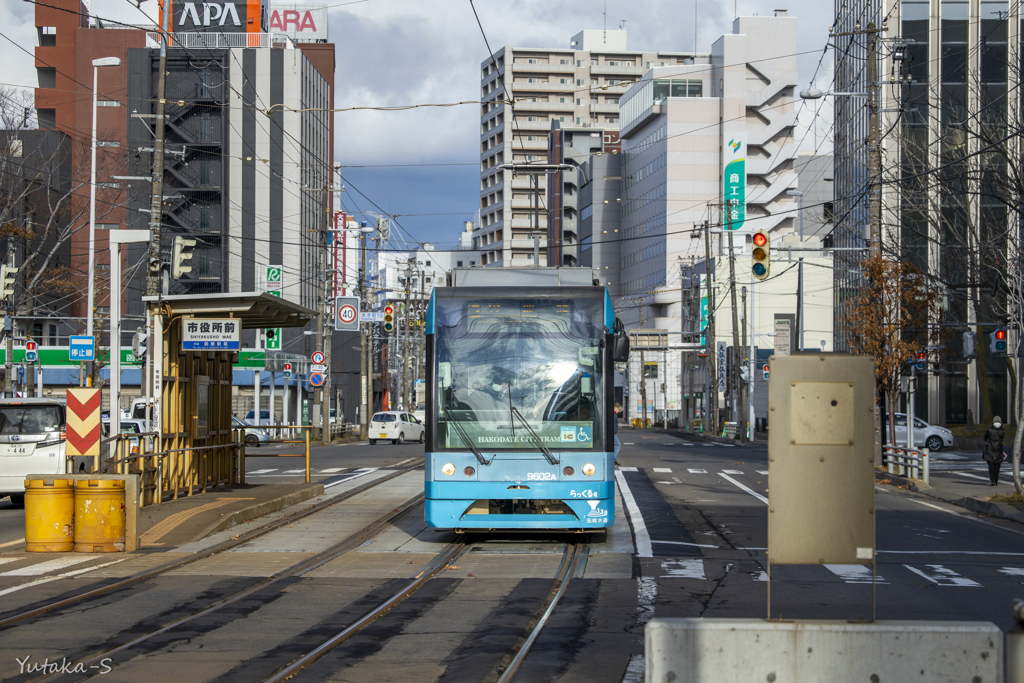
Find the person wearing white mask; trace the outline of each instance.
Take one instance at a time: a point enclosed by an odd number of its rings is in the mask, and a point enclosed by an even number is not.
[[[983,451],[983,459],[987,462],[989,471],[990,485],[995,487],[998,483],[998,479],[1001,465],[1005,457],[1003,450],[1004,430],[1000,416],[993,417],[993,424],[986,430],[984,438],[985,443]]]

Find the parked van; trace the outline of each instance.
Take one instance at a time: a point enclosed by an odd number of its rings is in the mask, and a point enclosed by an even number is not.
[[[0,399],[0,496],[9,496],[16,506],[24,505],[25,477],[30,474],[60,474],[65,472],[65,438],[66,420],[65,406],[58,401],[38,398],[17,398],[13,399]]]

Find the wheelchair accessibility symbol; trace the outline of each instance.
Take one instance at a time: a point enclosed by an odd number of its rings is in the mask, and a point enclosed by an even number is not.
[[[591,435],[591,428],[587,427],[579,427],[577,434],[577,442],[589,442],[592,440]]]

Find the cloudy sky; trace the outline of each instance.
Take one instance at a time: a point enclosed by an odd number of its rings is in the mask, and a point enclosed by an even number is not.
[[[336,113],[335,156],[347,188],[345,203],[351,211],[376,211],[374,204],[385,212],[398,215],[399,235],[410,243],[427,241],[441,246],[454,242],[464,220],[474,220],[478,201],[479,108],[476,104],[445,108],[424,108],[400,112],[361,111]],[[479,96],[479,66],[488,54],[469,0],[372,0],[328,2],[331,40],[336,44],[336,107],[391,106],[476,100]],[[694,50],[708,51],[712,41],[730,29],[734,3],[703,0],[607,0],[607,28],[617,28],[624,20],[630,49],[677,51]],[[491,46],[564,47],[578,31],[603,27],[603,0],[473,0]],[[771,15],[776,8],[785,8],[799,20],[799,49],[813,52],[800,56],[800,87],[807,87],[819,63],[832,19],[832,3],[808,0],[737,0],[739,15]],[[34,87],[36,80],[31,56],[17,46],[30,50],[36,43],[32,2],[5,0],[0,5],[0,57],[7,66],[0,83]],[[131,0],[92,0],[93,14],[130,23],[150,24],[157,8],[155,0],[141,3],[141,12]],[[831,56],[827,55],[818,71],[816,83],[826,87],[831,79]],[[800,114],[804,129],[816,119],[809,106]],[[803,148],[814,149],[814,134],[805,136]],[[829,129],[819,116],[819,138]],[[696,32],[694,28],[694,1],[698,2]]]

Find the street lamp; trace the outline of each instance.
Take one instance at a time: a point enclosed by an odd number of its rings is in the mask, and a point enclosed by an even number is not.
[[[88,255],[87,336],[94,337],[95,279],[95,218],[97,127],[97,92],[98,70],[101,67],[120,66],[120,59],[116,57],[107,57],[91,60],[94,68],[92,106],[91,164],[90,185],[89,234]]]
[[[121,353],[120,325],[121,303],[121,245],[128,243],[143,243],[152,241],[152,232],[148,230],[129,230],[124,229],[109,231],[109,243],[111,252],[110,323],[110,406],[111,436],[120,436],[120,405],[119,401],[120,387]],[[112,453],[116,459],[117,440],[112,442]],[[150,352],[155,362],[161,362],[160,358],[155,356],[155,350]]]

